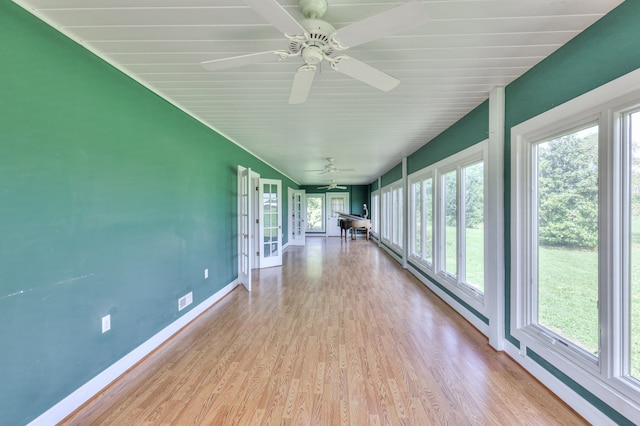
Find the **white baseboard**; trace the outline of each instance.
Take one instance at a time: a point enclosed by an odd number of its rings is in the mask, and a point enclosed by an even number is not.
[[[504,346],[506,353],[565,403],[592,424],[605,426],[609,425],[613,426],[616,423],[608,417],[561,381],[530,358],[522,355],[516,347],[509,343]]]
[[[179,331],[207,309],[233,290],[238,284],[236,279],[192,309],[184,315],[153,336],[85,384],[80,387],[31,422],[29,426],[50,426],[60,422],[101,391]]]
[[[489,330],[489,326],[474,314],[452,297],[420,273],[417,269],[410,265],[406,268],[420,281],[440,298],[457,312],[461,316],[483,334],[488,337]]]

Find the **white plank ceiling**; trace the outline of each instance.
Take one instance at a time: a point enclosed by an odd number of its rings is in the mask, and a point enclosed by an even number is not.
[[[493,86],[506,86],[623,1],[614,0],[423,0],[429,20],[419,27],[351,48],[345,53],[401,80],[399,86],[385,93],[334,71],[323,61],[305,104],[288,105],[293,76],[302,61],[298,56],[281,63],[261,64],[221,71],[207,71],[199,64],[204,61],[271,50],[287,50],[288,40],[253,9],[239,0],[18,0],[14,1],[181,109],[244,148],[300,184],[325,184],[333,179],[339,184],[368,184],[486,100]],[[337,29],[403,4],[399,1],[369,0],[330,0],[325,19]],[[327,157],[335,157],[335,167],[355,170],[322,174],[303,170],[323,168]],[[278,0],[297,21],[303,19],[296,0]]]

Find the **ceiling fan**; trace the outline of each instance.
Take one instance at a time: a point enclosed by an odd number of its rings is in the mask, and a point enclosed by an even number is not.
[[[343,190],[348,188],[345,186],[341,186],[336,183],[335,184],[335,180],[332,180],[330,184],[326,186],[319,187],[316,189],[329,189],[327,190],[336,189],[341,189]]]
[[[275,0],[243,0],[255,11],[284,34],[289,41],[289,49],[263,52],[207,61],[200,63],[205,69],[214,71],[268,62],[284,61],[288,58],[300,56],[304,62],[296,71],[290,93],[289,104],[300,104],[306,101],[318,66],[323,60],[329,62],[332,69],[385,92],[392,90],[399,84],[399,80],[350,56],[344,55],[336,55],[335,51],[341,51],[415,27],[425,22],[427,18],[424,6],[416,0],[412,0],[402,5],[346,26],[337,30],[329,23],[321,19],[328,7],[326,0],[299,0],[299,7],[306,19],[298,22]]]
[[[325,165],[323,169],[304,170],[304,172],[319,172],[319,174],[330,173],[342,172],[351,171],[355,171],[355,169],[338,169],[334,164],[334,158],[329,157],[327,160],[328,163]]]

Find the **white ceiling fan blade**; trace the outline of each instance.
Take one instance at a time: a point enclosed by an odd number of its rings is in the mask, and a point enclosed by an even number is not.
[[[382,91],[387,92],[393,89],[399,84],[399,80],[379,70],[351,57],[345,56],[336,57],[332,66],[334,70],[365,83]]]
[[[280,4],[277,0],[245,0],[243,1],[253,9],[268,22],[284,34],[295,35],[300,35],[305,34],[305,30]]]
[[[289,104],[300,104],[305,102],[308,96],[316,72],[316,68],[317,67],[305,64],[298,68],[294,78],[290,93]]]
[[[261,63],[282,61],[283,57],[280,52],[274,51],[266,51],[268,52],[263,52],[244,55],[213,60],[202,62],[201,66],[208,70],[213,71],[239,67]]]
[[[410,29],[427,21],[427,15],[425,7],[419,2],[415,0],[411,0],[405,4],[346,26],[336,31],[335,38],[344,48],[348,48],[356,46],[378,39],[386,37],[405,30]]]

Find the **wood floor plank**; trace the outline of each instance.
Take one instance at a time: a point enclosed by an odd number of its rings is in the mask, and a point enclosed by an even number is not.
[[[289,247],[284,254],[284,266],[254,271],[253,293],[238,287],[111,386],[64,421],[62,425],[165,425],[204,424],[254,425],[269,424],[294,425],[369,425],[382,424],[413,425],[510,424],[581,425],[587,423],[506,355],[490,348],[486,338],[370,241],[329,238],[307,238],[307,247]]]

